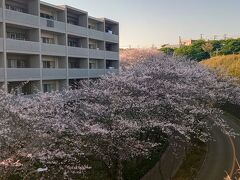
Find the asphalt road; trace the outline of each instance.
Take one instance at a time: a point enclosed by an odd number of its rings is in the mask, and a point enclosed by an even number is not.
[[[239,168],[237,161],[238,159],[240,162],[240,136],[233,138],[229,137],[216,127],[212,130],[212,135],[215,140],[209,143],[208,148],[208,152],[205,159],[204,163],[197,176],[196,180],[223,180],[227,173],[231,175]],[[170,176],[172,172],[175,167],[173,161],[169,160],[161,165],[161,161],[158,162],[153,169],[149,171],[141,180],[161,180],[162,177],[159,171],[160,166],[164,173],[168,172]],[[236,133],[240,134],[240,120],[230,116],[224,116],[224,118],[228,123],[232,127]],[[163,178],[167,180],[172,178]],[[166,159],[169,159],[168,155]],[[179,160],[174,160],[177,162]]]
[[[197,180],[223,180],[226,175],[226,172],[231,175],[238,169],[238,165],[237,160],[240,160],[240,136],[238,136],[234,138],[232,138],[226,135],[217,128],[214,128],[212,134],[215,140],[215,141],[209,143],[208,150],[208,152],[204,163],[198,175]],[[236,132],[240,134],[240,120],[234,118],[229,116],[224,116],[224,118],[228,123],[235,131]]]

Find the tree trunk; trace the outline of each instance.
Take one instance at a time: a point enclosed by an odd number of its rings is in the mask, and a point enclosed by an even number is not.
[[[117,180],[123,180],[123,167],[121,159],[118,159],[117,166]]]

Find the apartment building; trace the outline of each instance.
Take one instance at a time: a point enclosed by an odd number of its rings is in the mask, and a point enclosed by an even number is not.
[[[4,86],[8,92],[12,92],[21,93],[26,95],[41,91],[42,92],[49,92],[68,88],[80,81],[84,79],[98,78],[103,75],[109,73],[118,73],[119,67],[119,23],[106,18],[96,18],[89,16],[87,12],[66,5],[62,6],[57,6],[36,0],[0,0],[0,86]]]

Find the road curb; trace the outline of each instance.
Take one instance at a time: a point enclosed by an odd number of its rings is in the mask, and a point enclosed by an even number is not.
[[[186,151],[186,145],[181,144],[181,145],[178,146],[182,148],[180,150],[177,155],[172,149],[172,147],[170,144],[168,147],[161,157],[159,161],[156,164],[141,180],[168,180],[173,178],[179,169],[186,155],[185,149]]]
[[[204,160],[195,178],[194,179],[194,180],[198,180],[198,177],[201,171],[205,165],[206,163],[207,158],[208,158],[209,144],[211,142],[208,142],[207,145],[206,153],[204,159]]]

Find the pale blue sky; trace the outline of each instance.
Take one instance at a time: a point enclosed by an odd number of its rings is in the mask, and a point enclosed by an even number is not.
[[[215,35],[223,36],[225,34],[232,36],[240,35],[240,0],[45,0],[46,2],[59,5],[64,4],[70,5],[77,8],[88,11],[91,16],[102,17],[107,17],[120,22],[120,47],[126,47],[130,45],[134,47],[150,47],[152,44],[159,45],[166,43],[171,43],[173,44],[178,42],[178,37],[181,36],[186,39],[191,38],[199,38],[201,33],[205,35],[205,37],[211,38]]]

